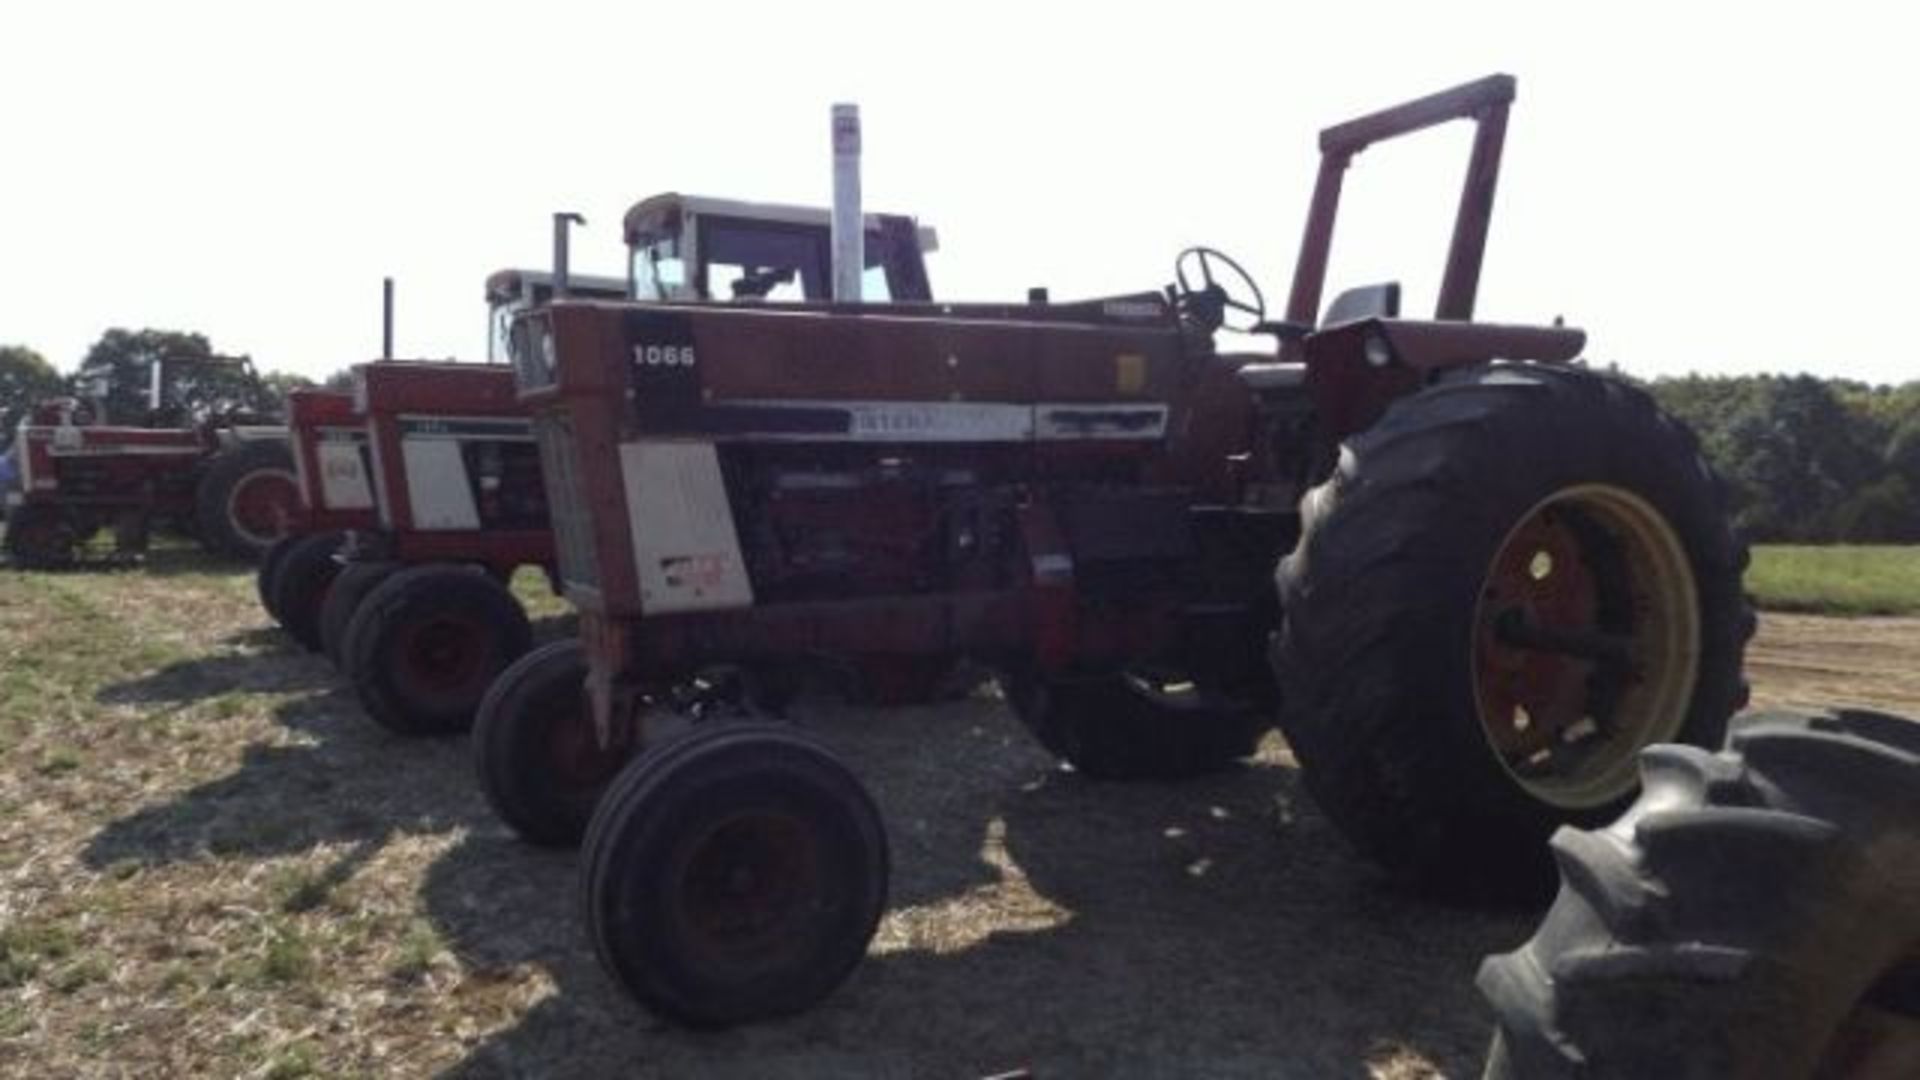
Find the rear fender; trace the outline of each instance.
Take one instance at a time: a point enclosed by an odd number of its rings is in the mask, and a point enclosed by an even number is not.
[[[1393,400],[1429,384],[1443,371],[1501,360],[1562,364],[1577,358],[1586,341],[1584,331],[1568,327],[1373,318],[1344,323],[1310,335],[1303,343],[1306,362],[1305,382],[1313,398],[1323,434],[1336,441],[1373,425]]]

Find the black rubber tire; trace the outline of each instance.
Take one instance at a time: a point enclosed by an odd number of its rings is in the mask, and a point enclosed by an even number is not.
[[[297,480],[292,452],[284,439],[245,440],[219,453],[210,461],[195,490],[196,520],[200,542],[210,551],[237,559],[257,561],[271,543],[289,527],[298,506],[289,506],[278,531],[271,535],[250,534],[229,512],[232,496],[241,485],[264,474],[282,474],[297,499]]]
[[[445,564],[408,568],[386,579],[366,596],[351,619],[343,643],[345,670],[365,711],[377,723],[395,733],[407,735],[451,734],[468,730],[486,690],[501,673],[532,646],[532,630],[521,604],[503,587],[481,570]]]
[[[1497,1012],[1499,1029],[1487,1076],[1537,1078],[1786,1078],[1920,1075],[1920,735],[1920,723],[1880,713],[1843,709],[1829,714],[1754,713],[1737,720],[1725,752],[1659,745],[1642,753],[1643,796],[1604,831],[1561,830],[1552,841],[1561,872],[1560,893],[1533,937],[1520,950],[1484,961],[1477,983]],[[1861,1036],[1892,1030],[1904,1036],[1877,1049],[1903,1055],[1892,1071],[1863,1068],[1862,1052],[1876,1049]]]
[[[58,570],[70,568],[76,563],[79,539],[70,517],[57,507],[29,504],[15,508],[9,516],[5,532],[5,549],[14,567],[26,570]]]
[[[1184,779],[1220,771],[1253,754],[1265,732],[1272,726],[1269,711],[1249,703],[1222,703],[1193,696],[1156,694],[1124,672],[1049,677],[1023,667],[1005,671],[1002,684],[1006,699],[1019,720],[1045,749],[1072,765],[1076,771],[1092,779],[1123,781]]]
[[[402,564],[382,561],[349,561],[343,565],[341,571],[334,579],[321,606],[319,628],[323,651],[342,675],[347,675],[345,644],[347,630],[365,597],[387,579],[402,569]]]
[[[343,566],[336,557],[345,536],[340,530],[303,535],[285,549],[271,583],[274,599],[273,608],[286,632],[308,652],[319,652],[322,648],[319,620],[322,607]]]
[[[758,723],[701,725],[648,751],[627,765],[604,798],[586,837],[582,880],[584,912],[601,964],[621,986],[656,1014],[694,1027],[719,1027],[789,1015],[810,1008],[840,986],[862,960],[886,907],[889,857],[885,828],[873,800],[847,766],[817,741],[787,726]],[[772,922],[742,936],[735,921],[731,941],[695,924],[699,917],[724,918],[727,896],[713,897],[715,882],[731,885],[744,878],[757,884],[772,881],[792,886]],[[735,854],[759,840],[758,855],[769,856],[783,841],[806,852],[789,867],[805,878],[799,885],[771,874],[763,861],[744,870],[738,861],[706,865],[725,826]],[[696,890],[705,868],[707,892]]]
[[[481,790],[498,816],[522,839],[539,846],[570,847],[580,844],[600,799],[626,761],[627,753],[602,750],[597,744],[584,685],[589,665],[577,638],[546,643],[523,656],[495,679],[479,707],[474,727],[475,764]]]
[[[1635,387],[1579,369],[1501,363],[1451,372],[1429,388],[1396,401],[1373,427],[1344,441],[1334,473],[1303,498],[1301,539],[1277,570],[1283,624],[1274,656],[1282,697],[1281,726],[1317,804],[1356,847],[1390,871],[1457,898],[1545,897],[1551,890],[1552,868],[1545,842],[1556,826],[1609,820],[1634,797],[1630,755],[1620,795],[1576,810],[1557,806],[1529,792],[1495,755],[1480,720],[1474,665],[1477,605],[1490,568],[1510,531],[1547,497],[1593,483],[1623,489],[1652,508],[1677,540],[1693,576],[1699,647],[1692,690],[1667,741],[1717,746],[1729,717],[1747,701],[1741,659],[1756,622],[1740,586],[1748,551],[1730,528],[1722,485],[1701,455],[1693,435]]]
[[[278,624],[283,622],[281,615],[275,606],[273,577],[290,547],[302,538],[302,533],[283,536],[273,542],[263,553],[256,569],[256,589],[263,610]]]

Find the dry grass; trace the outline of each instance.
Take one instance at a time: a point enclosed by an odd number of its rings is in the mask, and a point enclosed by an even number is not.
[[[888,814],[896,862],[893,905],[867,965],[823,1007],[790,1021],[717,1034],[691,1034],[657,1022],[619,995],[596,968],[576,913],[573,856],[520,846],[491,819],[473,787],[465,743],[391,738],[368,723],[324,666],[263,627],[248,576],[169,552],[145,572],[0,577],[0,1075],[455,1076],[967,1076],[1030,1065],[1039,1076],[1475,1076],[1488,1022],[1470,981],[1480,955],[1516,944],[1531,928],[1527,914],[1447,910],[1385,889],[1306,802],[1277,740],[1256,765],[1201,784],[1098,786],[1051,768],[990,696],[887,714],[816,705],[799,718],[848,753]]]

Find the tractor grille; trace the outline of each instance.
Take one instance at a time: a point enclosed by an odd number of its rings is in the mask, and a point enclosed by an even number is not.
[[[535,416],[534,426],[543,471],[549,514],[556,544],[560,575],[564,583],[595,589],[600,586],[592,538],[591,510],[585,499],[578,463],[574,433],[569,419],[563,413],[547,412]]]

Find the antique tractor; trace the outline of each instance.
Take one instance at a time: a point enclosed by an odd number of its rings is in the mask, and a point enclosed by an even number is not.
[[[1259,288],[1214,250],[1183,252],[1168,290],[1056,305],[557,303],[514,324],[512,360],[540,445],[563,590],[580,614],[580,639],[530,652],[494,683],[475,731],[483,783],[525,836],[558,843],[585,835],[584,906],[602,963],[647,1006],[689,1024],[726,1024],[798,1010],[833,989],[861,958],[886,903],[887,835],[863,787],[827,748],[791,727],[700,706],[718,671],[749,687],[744,701],[778,701],[797,668],[822,659],[975,657],[1000,671],[1008,704],[1043,745],[1092,778],[1185,777],[1244,759],[1277,720],[1321,809],[1363,852],[1398,873],[1453,893],[1538,889],[1552,879],[1546,837],[1558,824],[1602,822],[1636,795],[1635,751],[1651,742],[1715,743],[1745,693],[1740,662],[1753,621],[1739,585],[1746,552],[1729,528],[1720,485],[1687,432],[1634,387],[1572,363],[1585,342],[1579,329],[1471,322],[1514,80],[1499,75],[1329,128],[1285,319],[1268,322]],[[1397,285],[1356,288],[1319,310],[1344,170],[1370,144],[1458,118],[1476,133],[1433,320],[1400,319]],[[1223,324],[1277,339],[1270,353],[1223,355],[1214,345]]]
[[[349,392],[299,388],[286,394],[288,429],[298,480],[298,507],[287,533],[265,551],[257,571],[258,592],[264,609],[306,648],[319,648],[319,610],[339,569],[333,557],[348,530],[371,527],[376,521],[366,429]],[[291,564],[292,573],[282,573]]]
[[[152,360],[146,403],[134,416],[110,416],[105,372],[82,370],[77,379],[86,395],[39,402],[21,424],[15,450],[20,488],[9,494],[5,548],[15,565],[25,568],[61,568],[75,564],[89,538],[110,528],[121,556],[142,555],[156,526],[196,537],[211,551],[234,558],[255,559],[286,530],[298,507],[294,467],[278,417],[262,414],[269,397],[246,357],[171,355]]]
[[[519,566],[553,570],[555,543],[531,427],[507,366],[380,361],[355,367],[355,401],[367,435],[377,525],[354,529],[341,541],[318,536],[301,541],[276,572],[282,622],[309,646],[324,648],[354,685],[363,707],[381,726],[404,734],[433,734],[465,730],[493,678],[533,643],[529,619],[505,585]],[[577,298],[668,297],[693,304],[712,298],[741,302],[824,297],[828,216],[825,210],[670,194],[650,197],[630,209],[624,226],[635,269],[627,281],[509,269],[487,280],[490,343],[503,350],[513,316],[548,304],[557,292]],[[871,214],[872,286],[915,301],[928,299],[923,253],[934,248],[933,234],[903,217]],[[565,215],[560,216],[555,245],[564,247]],[[923,684],[944,673],[944,668],[926,673]]]

